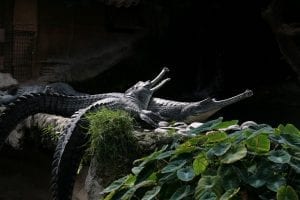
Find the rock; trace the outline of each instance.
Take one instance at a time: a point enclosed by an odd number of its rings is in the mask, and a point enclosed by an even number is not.
[[[182,129],[180,130],[179,130],[175,133],[182,135],[188,135],[188,131],[186,129]]]
[[[159,127],[161,128],[156,128],[154,131],[154,132],[159,133],[168,133],[170,131],[174,131],[176,132],[181,129],[177,127]]]
[[[7,73],[0,73],[0,89],[4,89],[14,86],[18,85],[18,84],[17,80],[12,77],[11,74]]]
[[[15,99],[15,97],[11,95],[7,94],[8,95],[0,95],[0,104],[8,104],[10,102]]]
[[[222,129],[219,130],[226,131],[236,131],[241,130],[241,127],[238,125],[232,125],[226,128]]]
[[[21,145],[20,142],[24,135],[24,122],[23,122],[19,124],[18,124],[14,130],[10,133],[6,141],[9,144],[15,149],[21,149]]]
[[[172,127],[187,127],[187,124],[183,122],[177,122],[173,124]]]
[[[195,122],[191,123],[190,125],[188,125],[187,129],[188,131],[199,127],[203,125],[203,123],[199,122]]]
[[[241,129],[244,129],[252,127],[256,127],[258,124],[256,122],[252,121],[247,121],[241,124]]]
[[[153,131],[156,133],[167,133],[168,130],[160,128],[157,128]]]
[[[102,181],[103,181],[101,177],[98,177],[97,173],[97,169],[99,165],[97,161],[94,156],[91,162],[88,172],[85,182],[85,189],[88,195],[88,199],[91,200],[97,200],[101,198],[102,197],[101,192],[102,192],[104,188],[102,185]]]
[[[64,128],[70,120],[70,118],[66,118],[59,116],[44,114],[39,113],[32,116],[27,117],[25,120],[18,124],[14,130],[10,133],[6,142],[14,148],[16,149],[20,149],[21,147],[20,141],[24,135],[24,132],[26,128],[31,128],[36,127],[40,129],[41,130],[45,128],[53,128],[53,131],[61,133]],[[49,144],[50,147],[55,147],[56,145],[54,140],[53,144]]]
[[[165,127],[169,126],[169,122],[165,121],[160,121],[158,124],[159,127]]]
[[[85,185],[88,172],[89,168],[85,166],[80,170],[80,171],[78,175],[76,176],[74,186],[72,200],[88,200],[89,198],[86,189]]]

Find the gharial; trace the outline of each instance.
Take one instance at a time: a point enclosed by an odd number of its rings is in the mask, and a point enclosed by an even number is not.
[[[72,119],[61,135],[56,148],[53,159],[52,184],[52,193],[53,199],[60,200],[66,200],[71,198],[75,176],[88,141],[89,137],[88,130],[83,127],[88,127],[88,122],[85,117],[87,113],[95,111],[101,107],[106,107],[110,109],[122,109],[129,112],[135,118],[151,126],[156,127],[158,122],[162,120],[173,121],[184,121],[188,122],[199,121],[203,121],[225,106],[229,105],[251,96],[253,94],[251,90],[247,90],[233,97],[219,101],[215,99],[209,98],[196,102],[181,102],[152,97],[153,93],[163,86],[170,78],[163,79],[164,74],[169,71],[168,68],[164,68],[158,76],[151,81],[140,81],[123,93],[109,93],[92,95],[76,96],[67,96],[54,93],[34,93],[21,96],[12,103],[11,102],[0,116],[0,149],[9,134],[17,124],[29,116],[38,113],[44,113],[71,117]]]

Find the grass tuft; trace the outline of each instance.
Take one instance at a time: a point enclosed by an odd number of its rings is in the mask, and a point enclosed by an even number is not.
[[[90,123],[89,128],[89,133],[91,134],[90,145],[88,150],[88,154],[95,156],[98,162],[112,163],[116,163],[121,160],[130,158],[132,154],[136,152],[137,146],[136,140],[133,134],[134,127],[133,124],[133,118],[127,112],[120,110],[110,110],[106,108],[102,108],[101,110],[87,114],[86,116]]]

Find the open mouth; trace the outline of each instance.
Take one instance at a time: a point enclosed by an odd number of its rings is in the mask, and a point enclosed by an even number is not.
[[[151,89],[150,90],[154,92],[161,88],[165,83],[171,80],[170,78],[166,78],[162,80],[162,79],[167,72],[169,72],[169,69],[166,67],[164,67],[158,76],[157,76],[151,81],[150,82]]]

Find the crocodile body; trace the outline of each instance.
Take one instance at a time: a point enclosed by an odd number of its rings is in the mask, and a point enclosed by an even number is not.
[[[37,93],[57,93],[62,95],[73,96],[79,96],[88,95],[74,90],[71,86],[65,83],[59,82],[55,83],[53,83],[45,85],[26,85],[15,88],[2,92],[3,93],[0,97],[0,105],[7,105],[12,102],[16,100],[18,97],[30,94]]]
[[[86,144],[89,139],[89,134],[87,134],[87,128],[89,124],[85,117],[87,113],[97,110],[101,107],[105,107],[111,109],[122,109],[127,111],[136,118],[140,118],[148,123],[148,119],[143,116],[144,114],[136,104],[129,99],[129,101],[125,100],[125,102],[123,98],[109,98],[98,101],[91,105],[86,108],[82,109],[75,113],[72,117],[71,123],[67,127],[62,134],[57,145],[53,161],[52,179],[52,183],[51,183],[53,199],[58,200],[63,200],[72,199],[71,195],[72,195],[73,186],[77,171],[82,157],[87,147]]]
[[[181,102],[152,97],[153,93],[170,79],[166,79],[158,83],[168,69],[164,69],[153,81],[139,82],[129,89],[124,93],[110,93],[93,95],[75,96],[69,96],[47,93],[28,94],[20,97],[12,103],[8,105],[6,109],[0,116],[0,148],[7,137],[17,124],[27,117],[37,113],[44,113],[64,116],[68,117],[72,116],[70,122],[62,133],[55,151],[53,165],[52,186],[53,198],[59,200],[71,199],[72,190],[76,172],[86,146],[85,145],[89,138],[86,128],[88,124],[84,117],[86,113],[95,111],[100,107],[107,107],[113,109],[123,109],[131,113],[134,117],[143,121],[152,126],[156,126],[157,122],[161,120],[174,121],[203,121],[223,107],[239,101],[252,95],[252,92],[248,90],[236,96],[223,100],[219,101],[209,98],[202,101],[194,102]]]

